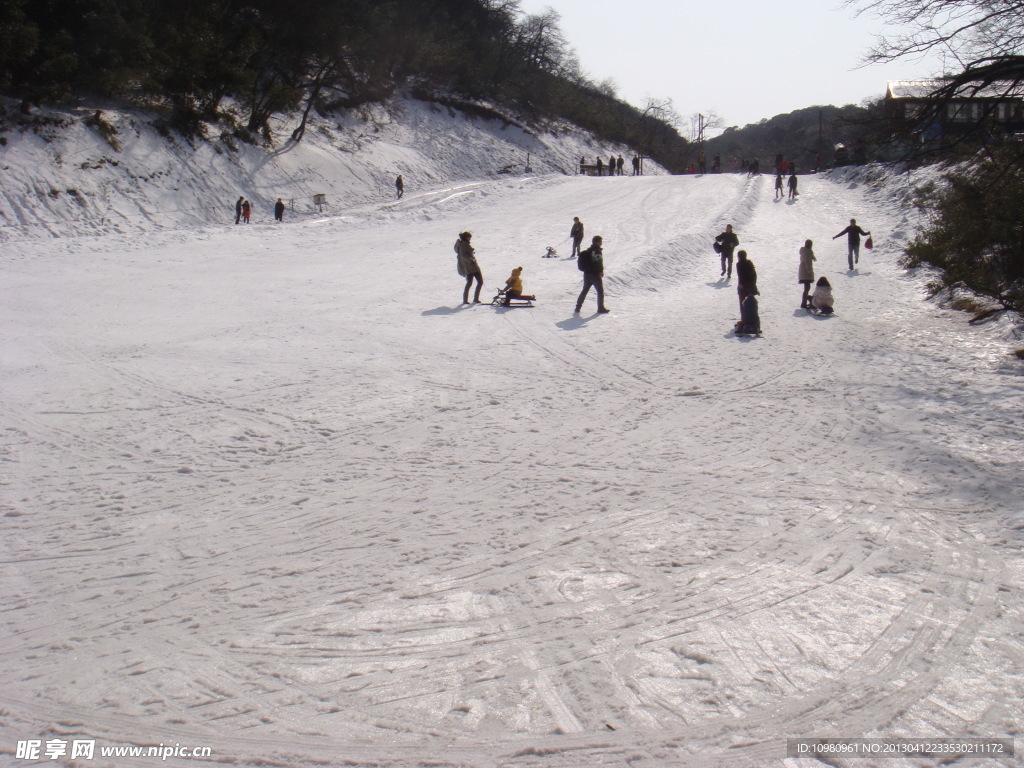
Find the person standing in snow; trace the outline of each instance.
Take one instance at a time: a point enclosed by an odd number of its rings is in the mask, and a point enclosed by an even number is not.
[[[609,161],[609,167],[608,165],[609,170],[608,175],[613,176],[615,175],[616,163],[616,159],[614,156],[610,156]]]
[[[737,289],[741,314],[745,299],[749,296],[758,295],[759,293],[757,286],[757,276],[756,269],[752,261],[748,259],[745,249],[737,252],[737,258],[736,269],[738,281]]]
[[[603,172],[603,163],[602,158],[598,156],[596,160],[597,176],[602,176]]]
[[[246,224],[250,223],[251,206],[248,200],[244,200],[242,204],[242,218]]]
[[[845,234],[848,236],[848,263],[850,272],[854,269],[855,264],[859,262],[860,236],[869,236],[871,232],[862,230],[857,224],[855,219],[850,219],[850,225],[842,231],[832,238],[833,240],[838,238]]]
[[[274,212],[275,220],[279,222],[283,222],[283,217],[285,206],[281,198],[278,199],[274,207]]]
[[[578,269],[583,272],[583,288],[576,301],[575,313],[580,313],[585,299],[591,287],[596,288],[597,300],[597,313],[608,313],[609,311],[604,304],[603,274],[604,270],[603,257],[603,237],[595,236],[590,247],[580,252],[578,259]]]
[[[403,178],[401,174],[399,174],[396,179],[395,183],[397,195],[397,199],[401,199],[404,193],[404,183]]]
[[[816,259],[813,250],[813,244],[811,239],[805,241],[804,246],[799,249],[799,254],[800,260],[798,272],[798,283],[804,284],[803,293],[801,301],[801,308],[809,308],[811,286],[814,281],[814,269],[813,264]]]
[[[734,250],[739,244],[738,236],[733,232],[733,226],[730,224],[726,226],[725,231],[716,237],[716,241],[721,247],[720,253],[721,257],[722,275],[731,278],[733,266],[733,254]]]
[[[242,214],[242,210],[244,197],[240,196],[236,202],[235,207],[235,211],[236,215],[235,222],[236,225],[240,223],[241,218]]]
[[[798,183],[797,177],[795,171],[793,171],[790,176],[788,181],[789,199],[794,201],[798,193],[797,189]]]
[[[774,191],[774,198],[777,200],[785,196],[782,172],[777,172],[775,180]]]
[[[570,235],[573,243],[571,256],[575,257],[579,255],[581,243],[584,237],[584,226],[578,217],[574,217],[574,222],[571,228]]]
[[[473,303],[481,303],[479,297],[483,284],[482,273],[475,257],[475,252],[470,243],[472,234],[467,231],[461,233],[454,247],[457,257],[457,268],[458,274],[466,278],[466,282],[463,297],[463,304],[469,304],[469,290],[475,278],[477,282]]]
[[[633,171],[634,176],[640,175],[640,159],[638,155],[634,155],[632,159]]]
[[[624,159],[620,154],[616,161],[617,175],[621,176],[625,174],[623,174]]]

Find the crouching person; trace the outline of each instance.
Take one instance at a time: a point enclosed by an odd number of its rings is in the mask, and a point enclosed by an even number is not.
[[[834,300],[830,284],[826,277],[822,276],[817,282],[810,301],[811,307],[823,314],[833,314],[834,310],[833,308]]]

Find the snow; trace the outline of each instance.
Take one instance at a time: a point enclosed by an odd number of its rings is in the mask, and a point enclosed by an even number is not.
[[[1020,364],[1010,318],[972,328],[964,316],[925,300],[921,278],[897,267],[900,242],[913,230],[913,216],[857,176],[802,176],[797,202],[773,201],[769,176],[587,178],[547,172],[598,145],[578,135],[536,137],[535,174],[493,175],[521,149],[496,137],[503,129],[409,106],[403,116],[341,161],[314,139],[280,154],[163,148],[145,129],[88,186],[61,141],[86,142],[81,125],[47,142],[25,133],[4,148],[4,297],[1,307],[4,425],[0,765],[32,765],[13,756],[18,740],[92,738],[103,744],[211,746],[209,760],[161,759],[164,765],[549,767],[806,766],[815,761],[785,759],[787,737],[1017,737],[1024,691]],[[730,222],[758,269],[763,338],[736,338],[736,282],[723,280],[709,243]],[[463,305],[452,245],[461,230],[472,230],[489,300],[516,265],[538,303],[528,310]],[[581,280],[565,240],[574,215],[604,238],[609,315],[571,313]],[[837,317],[816,317],[799,310],[798,249],[808,237],[835,292]],[[288,175],[339,200],[321,215],[306,200],[278,226],[266,213]],[[847,273],[844,240],[830,240],[854,216],[877,244]],[[249,227],[228,222],[243,174],[251,172],[257,215]],[[832,760],[831,765],[938,766],[938,759]],[[44,184],[81,190],[84,213],[44,193]],[[46,764],[145,766],[156,758],[99,758]],[[392,171],[405,173],[406,197],[393,200]],[[977,765],[1021,765],[1008,757],[972,761]],[[128,182],[166,168],[158,183]]]

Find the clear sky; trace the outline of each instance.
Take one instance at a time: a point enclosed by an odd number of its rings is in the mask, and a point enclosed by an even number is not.
[[[592,81],[614,80],[619,98],[641,107],[648,97],[671,98],[678,113],[685,119],[694,113],[712,110],[724,119],[724,126],[743,125],[809,106],[858,104],[867,98],[884,96],[887,80],[924,78],[936,74],[942,63],[936,60],[908,60],[893,64],[858,67],[880,31],[890,31],[878,17],[858,16],[838,0],[572,0],[521,0],[522,11],[535,14],[551,7],[562,17],[559,26]]]

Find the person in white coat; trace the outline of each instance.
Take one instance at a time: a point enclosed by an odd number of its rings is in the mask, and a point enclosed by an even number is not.
[[[826,277],[822,276],[818,280],[811,298],[811,306],[823,314],[832,314],[834,311],[834,300],[831,286]]]
[[[807,309],[810,299],[811,287],[814,282],[814,268],[813,263],[817,260],[813,251],[813,241],[809,239],[805,241],[804,246],[799,249],[799,254],[800,260],[798,274],[798,283],[803,284],[803,293],[801,301],[801,308]]]

